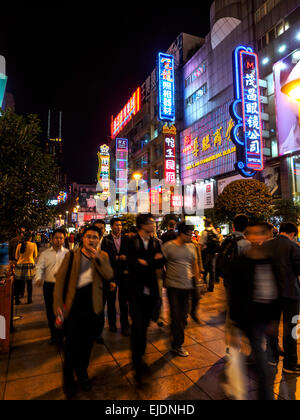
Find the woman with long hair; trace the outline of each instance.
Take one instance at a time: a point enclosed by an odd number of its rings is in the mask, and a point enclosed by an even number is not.
[[[30,233],[25,234],[21,244],[19,244],[16,250],[16,257],[17,263],[15,271],[15,287],[16,291],[15,296],[15,304],[18,305],[21,303],[20,298],[24,294],[25,288],[25,282],[27,285],[27,303],[30,304],[32,303],[32,281],[35,275],[35,261],[38,256],[37,245],[34,243],[32,243],[32,234]]]

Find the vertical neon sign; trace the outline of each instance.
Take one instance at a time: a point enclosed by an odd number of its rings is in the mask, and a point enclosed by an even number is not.
[[[100,197],[102,201],[106,201],[108,198],[110,194],[110,155],[109,151],[110,151],[109,147],[106,145],[104,145],[100,147],[100,152],[98,152],[99,166],[98,174],[97,178],[99,183],[102,188],[102,192]]]
[[[3,103],[4,97],[7,81],[7,76],[1,73],[0,74],[0,108],[2,107]]]
[[[159,95],[159,119],[162,121],[175,122],[175,80],[174,57],[163,53],[159,53],[158,60],[158,73]]]
[[[121,213],[127,208],[128,179],[128,139],[123,139],[117,138],[116,141],[116,193],[119,194],[119,209]]]
[[[236,124],[231,133],[232,140],[238,146],[238,156],[239,160],[236,166],[240,173],[245,177],[250,177],[254,176],[256,171],[263,171],[264,167],[263,154],[262,122],[261,117],[261,107],[259,83],[259,73],[258,56],[254,53],[252,48],[241,47],[236,48],[233,54],[235,89],[235,102],[232,104],[230,112]]]

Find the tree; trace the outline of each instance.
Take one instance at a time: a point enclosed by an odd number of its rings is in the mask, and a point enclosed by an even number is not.
[[[136,216],[133,214],[127,214],[120,217],[120,218],[122,222],[123,229],[123,233],[129,233],[129,229],[136,224]]]
[[[53,219],[53,211],[47,204],[50,196],[59,194],[56,178],[57,168],[52,157],[44,153],[40,147],[39,138],[41,131],[39,117],[32,115],[26,117],[17,115],[9,109],[0,117],[0,241],[4,241],[14,236],[17,227],[23,227],[34,230],[41,226],[47,225]]]
[[[284,200],[276,201],[275,205],[274,206],[274,215],[272,219],[274,219],[274,223],[277,227],[278,226],[283,222],[292,222],[298,224],[300,211],[300,207],[299,203],[293,201],[295,200],[289,199],[291,200]]]
[[[232,183],[225,188],[223,192],[218,198],[215,206],[216,218],[222,223],[232,222],[235,216],[239,214],[246,214],[249,218],[257,220],[269,220],[273,214],[272,201],[272,197],[268,189],[264,183],[256,180],[245,180],[232,181]]]

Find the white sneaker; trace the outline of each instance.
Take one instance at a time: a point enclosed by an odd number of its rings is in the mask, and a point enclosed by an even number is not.
[[[188,357],[189,355],[189,353],[181,347],[182,348],[174,349],[173,347],[172,351],[177,355],[181,357]]]

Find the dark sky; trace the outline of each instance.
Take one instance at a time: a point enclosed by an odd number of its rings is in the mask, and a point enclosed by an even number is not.
[[[107,141],[110,134],[110,125],[111,115],[119,112],[137,87],[142,84],[155,67],[157,52],[166,50],[182,31],[204,37],[209,31],[209,11],[212,0],[202,0],[197,6],[165,8],[159,2],[155,8],[153,3],[145,4],[139,9],[129,6],[130,2],[123,2],[124,6],[119,6],[119,2],[114,2],[106,9],[94,8],[94,2],[86,1],[77,6],[72,2],[61,3],[57,7],[53,1],[49,6],[19,6],[1,11],[0,44],[0,55],[5,55],[7,62],[8,90],[15,95],[17,113],[23,114],[38,113],[46,128],[48,108],[52,110],[58,122],[58,111],[63,111],[63,131],[65,166],[71,181],[83,182],[95,182],[97,170],[97,153],[99,145]],[[51,136],[59,136],[54,131]]]

